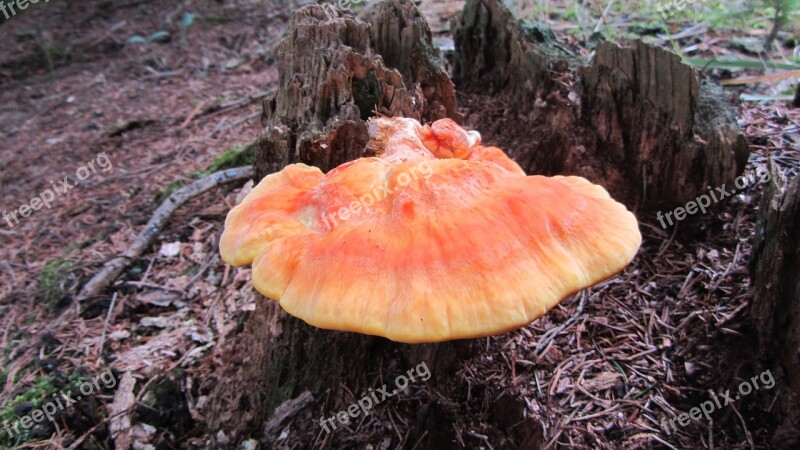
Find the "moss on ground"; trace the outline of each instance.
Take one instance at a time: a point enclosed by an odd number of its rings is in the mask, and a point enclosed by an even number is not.
[[[218,171],[249,165],[253,165],[255,160],[255,142],[249,144],[236,146],[228,150],[216,157],[206,169],[192,173],[189,178],[194,179],[198,179]],[[158,191],[154,197],[155,202],[159,204],[169,197],[174,192],[184,187],[187,183],[181,179],[173,182],[165,188]]]
[[[39,275],[38,286],[40,300],[51,308],[57,308],[68,295],[68,287],[70,283],[70,276],[73,265],[72,261],[66,259],[58,258],[46,263]]]

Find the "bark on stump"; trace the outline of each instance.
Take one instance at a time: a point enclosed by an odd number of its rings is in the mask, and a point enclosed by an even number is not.
[[[607,188],[614,198],[637,210],[661,210],[683,205],[712,186],[730,185],[743,170],[748,156],[746,140],[739,132],[734,115],[720,88],[710,81],[700,80],[697,73],[676,55],[637,40],[621,46],[606,42],[599,43],[593,62],[586,62],[565,44],[559,43],[550,31],[534,24],[520,23],[500,0],[468,0],[462,16],[453,22],[456,49],[455,80],[459,91],[470,94],[465,99],[471,114],[465,114],[466,125],[481,131],[485,141],[505,149],[528,173],[580,175]]]
[[[264,128],[256,144],[256,181],[296,161],[319,167],[325,172],[349,160],[371,155],[365,119],[376,113],[432,121],[446,116],[458,120],[455,110],[455,89],[444,69],[437,49],[432,45],[430,31],[422,15],[410,1],[372,3],[358,18],[336,10],[330,5],[310,5],[297,11],[278,51],[280,86],[276,96],[264,102]],[[445,383],[454,373],[458,363],[469,356],[470,340],[428,345],[405,345],[377,337],[317,329],[285,313],[276,302],[258,296],[255,310],[224,352],[226,357],[211,397],[208,422],[214,430],[223,430],[226,439],[258,438],[271,449],[278,442],[280,432],[291,420],[293,429],[315,430],[310,435],[320,431],[319,412],[324,411],[326,417],[348,406],[369,389],[393,382],[395,377],[425,361],[432,373],[431,386]],[[443,430],[450,436],[451,430],[438,424],[437,414],[420,414],[409,437],[415,441],[427,433],[429,442],[436,442]],[[330,436],[340,446],[361,446],[344,432]]]
[[[773,374],[777,384],[766,397],[764,410],[772,414],[778,425],[770,440],[777,448],[798,448],[800,444],[800,178],[795,178],[789,187],[778,171],[774,171],[766,194],[760,206],[758,227],[751,262],[752,279],[754,298],[751,308],[751,313],[758,336],[760,362]],[[768,404],[775,397],[774,405]]]
[[[265,101],[262,121],[265,127],[257,142],[255,168],[257,180],[290,164],[300,162],[318,167],[325,172],[345,162],[371,154],[366,147],[368,136],[365,120],[377,113],[389,116],[401,116],[430,121],[445,117],[456,118],[454,86],[443,68],[438,51],[432,44],[430,31],[422,15],[410,1],[380,2],[370,5],[362,14],[364,21],[327,5],[308,6],[296,12],[286,36],[278,48],[279,91],[276,96]]]

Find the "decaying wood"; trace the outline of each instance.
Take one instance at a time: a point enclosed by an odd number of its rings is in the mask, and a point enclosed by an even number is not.
[[[456,57],[454,63],[454,78],[460,92],[503,96],[515,102],[510,104],[513,109],[521,112],[533,107],[537,97],[548,94],[556,85],[550,70],[563,74],[578,68],[582,61],[575,51],[558,43],[554,34],[548,29],[534,25],[523,26],[519,24],[512,11],[500,2],[490,0],[484,1],[470,1],[465,4],[463,14],[453,20],[452,28],[456,49]]]
[[[412,345],[395,343],[386,339],[354,333],[340,332],[314,328],[302,321],[285,313],[276,302],[261,298],[256,304],[256,309],[247,320],[241,333],[228,342],[223,352],[226,357],[215,380],[211,404],[207,418],[212,429],[222,429],[230,439],[239,440],[257,431],[264,432],[263,424],[272,418],[273,411],[282,403],[300,396],[305,391],[313,392],[321,401],[303,417],[293,420],[293,427],[321,431],[319,420],[321,416],[329,416],[351,404],[370,388],[375,388],[392,381],[396,375],[425,362],[434,375],[428,383],[432,386],[446,386],[458,367],[457,363],[470,355],[471,341],[458,341],[441,344]],[[414,433],[415,440],[428,431],[424,426]],[[273,435],[258,435],[263,442],[273,442]],[[347,438],[345,433],[337,438]],[[314,435],[303,431],[302,435]]]
[[[618,45],[604,41],[598,45],[593,61],[585,62],[547,30],[517,20],[500,0],[468,0],[462,17],[455,21],[454,37],[456,46],[455,79],[459,90],[468,94],[465,124],[482,132],[484,141],[503,148],[529,173],[550,175],[563,174],[580,175],[607,188],[614,198],[637,210],[671,209],[692,200],[709,186],[730,185],[744,167],[748,154],[745,138],[739,133],[734,115],[720,88],[711,82],[702,79],[675,54],[639,41]]]
[[[114,440],[115,448],[122,450],[127,450],[131,447],[133,439],[130,433],[131,423],[131,419],[129,415],[124,413],[131,411],[136,402],[136,397],[133,391],[136,384],[136,380],[130,372],[125,372],[122,377],[112,403],[109,407],[109,413],[114,417],[111,421],[109,427],[109,432]]]
[[[637,42],[623,47],[602,43],[593,64],[588,65],[546,30],[521,26],[500,2],[469,0],[456,28],[456,74],[467,100],[468,124],[484,133],[484,142],[504,148],[529,172],[580,174],[599,182],[631,206],[657,207],[660,202],[672,203],[732,178],[744,167],[744,142],[725,106],[712,100],[713,86],[699,82],[695,73],[670,54]],[[424,20],[409,0],[373,2],[358,18],[327,5],[312,4],[297,10],[278,52],[279,90],[264,105],[263,128],[256,146],[256,179],[299,161],[327,171],[352,159],[371,154],[366,119],[377,114],[412,117],[429,121],[446,116],[458,120],[453,86],[446,77]],[[407,448],[428,449],[463,448],[462,435],[482,437],[457,430],[459,407],[440,392],[461,385],[453,381],[461,362],[485,345],[479,340],[409,346],[366,335],[317,329],[285,313],[276,302],[261,298],[239,332],[218,349],[219,367],[205,387],[211,391],[206,416],[210,428],[232,443],[255,437],[273,446],[277,427],[266,433],[263,425],[274,416],[276,407],[311,391],[314,402],[295,411],[292,436],[319,436],[315,442],[291,442],[292,446],[360,447],[366,443],[344,433],[324,435],[318,420],[346,408],[368,389],[392,381],[397,374],[426,361],[433,375],[426,390],[418,392],[419,409],[409,435],[400,438]],[[515,447],[540,448],[542,429],[529,427],[524,436],[511,438]],[[509,436],[522,419],[510,413],[505,422],[485,425]],[[360,439],[372,431],[380,437],[382,422],[393,420],[389,414],[378,420],[371,416],[361,430]],[[686,185],[676,191],[656,184]]]
[[[779,171],[774,171],[768,189],[760,207],[758,225],[751,263],[751,270],[754,298],[751,308],[751,314],[759,339],[759,357],[761,363],[771,370],[778,384],[773,390],[778,393],[768,399],[776,398],[774,405],[765,405],[765,410],[776,416],[779,424],[771,440],[781,448],[798,448],[800,444],[800,178],[795,178],[789,186]]]
[[[256,180],[281,169],[289,163],[301,162],[319,167],[325,172],[347,161],[370,154],[366,146],[368,138],[365,120],[376,112],[388,116],[405,116],[429,121],[444,117],[456,117],[454,87],[443,68],[438,50],[432,45],[430,31],[423,17],[409,0],[394,3],[378,2],[367,7],[361,20],[346,12],[337,11],[331,4],[311,5],[296,11],[285,38],[278,48],[279,87],[275,96],[264,102],[264,130],[257,141]]]
[[[278,440],[283,427],[294,417],[301,411],[314,401],[314,397],[309,391],[305,391],[296,398],[286,401],[277,407],[269,420],[264,427],[264,432],[265,440],[272,443]]]
[[[410,0],[372,2],[358,18],[325,4],[311,4],[296,11],[285,38],[278,49],[279,89],[264,105],[264,128],[257,143],[255,170],[257,179],[297,161],[327,170],[353,159],[370,154],[366,119],[376,114],[411,117],[427,121],[445,117],[456,118],[454,86],[445,72],[424,18]],[[261,298],[241,333],[231,340],[214,386],[208,418],[213,429],[222,431],[230,439],[238,441],[255,434],[267,445],[274,445],[274,432],[263,428],[277,406],[298,397],[307,390],[318,400],[305,420],[294,418],[292,427],[306,427],[320,432],[319,415],[335,413],[368,390],[393,381],[395,376],[425,362],[435,376],[428,384],[445,386],[471,348],[471,341],[421,345],[400,344],[378,337],[317,329],[285,313],[276,302]],[[454,420],[455,409],[432,412],[409,439],[442,435],[448,440],[450,431],[437,430],[441,416]],[[348,439],[345,434],[334,439]]]
[[[191,199],[220,185],[240,180],[244,180],[252,177],[254,170],[250,167],[240,167],[216,172],[192,183],[172,193],[156,210],[145,227],[126,251],[121,255],[105,263],[102,269],[85,284],[77,297],[78,302],[86,300],[99,294],[112,282],[137,258],[151,245],[167,221],[177,209]]]
[[[437,47],[433,47],[431,33],[427,21],[416,7],[409,1],[392,2],[384,1],[370,4],[359,17],[369,23],[372,48],[380,55],[387,66],[399,71],[403,78],[404,85],[415,89],[418,96],[425,102],[420,109],[420,119],[425,122],[431,122],[444,117],[457,118],[454,84],[444,69]]]

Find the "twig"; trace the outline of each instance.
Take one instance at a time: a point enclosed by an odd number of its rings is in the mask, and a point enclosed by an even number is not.
[[[12,280],[12,283],[16,283],[16,279],[15,272],[11,266],[6,262],[2,261],[0,261],[0,270],[1,270],[9,274]]]
[[[733,259],[724,272],[716,281],[712,283],[711,287],[708,288],[706,298],[706,302],[710,298],[712,294],[719,286],[722,282],[728,275],[733,267],[736,265],[740,252],[741,246],[740,242],[736,247],[734,254]]]
[[[240,99],[235,100],[219,105],[212,105],[206,108],[195,116],[198,117],[211,117],[249,104],[260,100],[268,96],[272,91],[262,91]]]
[[[747,427],[747,423],[737,409],[733,403],[730,406],[734,412],[739,418],[744,431],[745,437],[749,445],[751,450],[754,450],[755,448],[751,433],[750,432]]]
[[[6,367],[7,374],[6,381],[2,392],[0,392],[0,395],[5,395],[10,392],[17,380],[16,376],[19,370],[26,366],[33,358],[30,354],[26,353],[23,357],[12,363],[10,368]]]
[[[118,293],[114,291],[105,320],[102,333],[101,335],[101,339],[99,347],[98,355],[102,355],[103,348],[107,330],[108,325],[113,309],[114,309]]]
[[[182,123],[179,127],[179,128],[184,129],[196,116],[202,109],[205,105],[207,101],[201,101],[190,113],[187,117]]]
[[[578,318],[582,314],[587,296],[586,293],[586,289],[580,293],[580,300],[575,312],[568,320],[559,326],[548,331],[539,341],[534,349],[534,355],[538,356],[550,343],[559,333],[574,323]]]
[[[472,431],[467,430],[465,434],[474,438],[481,440],[486,443],[490,450],[494,450],[490,443],[488,437],[488,436],[476,433]]]
[[[293,399],[288,400],[284,402],[275,409],[271,419],[264,425],[264,434],[269,439],[276,440],[280,431],[288,420],[312,403],[314,399],[313,395],[309,391],[305,391],[300,395]]]
[[[666,42],[672,40],[677,40],[695,36],[700,35],[708,31],[706,24],[704,22],[700,22],[676,34],[669,35],[659,34],[657,36],[662,42]]]
[[[151,74],[142,76],[145,79],[159,79],[175,77],[183,74],[183,70],[167,71],[163,72],[159,72],[154,69],[146,67],[151,70]]]
[[[142,232],[138,236],[132,245],[121,255],[107,262],[103,267],[83,288],[77,297],[78,303],[99,294],[127,268],[131,262],[137,258],[150,246],[173,213],[189,200],[222,184],[247,179],[253,177],[253,170],[251,166],[243,167],[216,172],[172,193],[157,209]]]
[[[604,23],[607,16],[613,6],[615,2],[615,0],[610,0],[608,4],[604,10],[595,27],[593,31],[594,33],[598,33],[601,29],[603,24]]]
[[[775,13],[773,19],[773,25],[770,32],[767,37],[764,44],[764,52],[770,52],[773,44],[778,34],[782,25],[784,11],[783,6],[783,2],[775,2]]]
[[[102,421],[98,423],[88,430],[81,436],[72,443],[66,450],[73,450],[78,448],[83,441],[93,433],[100,427],[104,425],[110,421],[110,420],[115,418],[132,410],[134,408],[130,408],[127,410],[121,411],[106,418]]]
[[[128,281],[124,284],[128,285],[141,288],[148,288],[162,290],[166,291],[171,292],[185,296],[186,292],[184,289],[181,289],[164,286],[154,283],[139,281]]]
[[[212,131],[209,136],[214,137],[216,137],[217,133],[222,130],[224,126],[227,121],[227,117],[222,117],[222,118],[215,127]]]
[[[223,127],[218,131],[224,131],[228,129],[233,128],[254,118],[258,117],[262,114],[261,110],[256,112],[252,113],[237,119],[232,123]]]
[[[419,438],[411,449],[412,450],[416,450],[417,448],[425,437],[428,435],[428,431],[426,430],[420,438]]]
[[[207,259],[201,266],[201,267],[198,271],[187,284],[184,288],[183,295],[186,296],[187,292],[196,281],[202,277],[206,270],[210,267],[212,263],[216,262],[218,259],[218,255],[215,254],[212,258]]]

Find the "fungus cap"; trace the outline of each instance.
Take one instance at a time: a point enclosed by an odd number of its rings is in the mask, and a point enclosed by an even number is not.
[[[324,174],[317,168],[295,163],[264,178],[228,215],[220,245],[223,260],[234,265],[252,264],[253,284],[262,294],[276,300],[289,313],[317,327],[376,335],[407,343],[433,342],[498,334],[529,324],[570,294],[604,280],[621,271],[637,253],[641,240],[636,218],[602,188],[576,176],[526,176],[522,169],[498,148],[480,146],[480,136],[444,119],[425,127],[410,118],[376,118],[369,122],[371,144],[379,156],[350,161]]]

